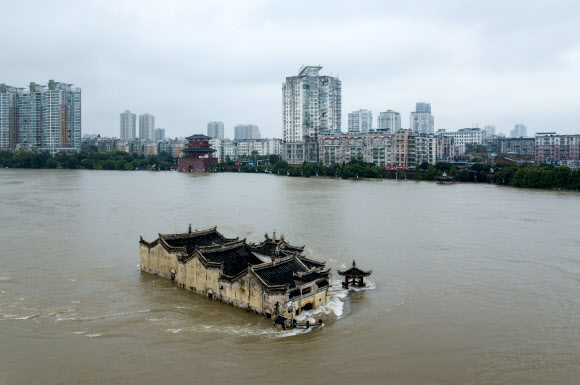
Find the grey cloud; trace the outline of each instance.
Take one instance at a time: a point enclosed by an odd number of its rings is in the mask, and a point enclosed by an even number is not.
[[[224,120],[227,134],[232,135],[236,123],[255,123],[261,127],[264,136],[281,137],[281,84],[286,76],[293,76],[301,64],[321,64],[325,73],[338,74],[343,82],[343,128],[346,129],[346,113],[359,108],[370,108],[375,113],[389,108],[403,112],[403,126],[408,125],[406,117],[417,101],[432,102],[437,128],[457,129],[474,123],[491,124],[506,133],[515,123],[524,122],[532,131],[557,130],[562,133],[579,132],[575,117],[580,92],[572,81],[579,72],[580,34],[578,1],[496,1],[413,1],[405,2],[361,1],[354,6],[351,1],[313,2],[302,1],[288,2],[259,1],[243,2],[210,1],[182,2],[38,2],[11,2],[4,6],[0,21],[9,34],[1,34],[0,41],[8,59],[3,61],[0,82],[23,87],[31,81],[43,83],[51,79],[73,83],[83,88],[83,132],[118,136],[118,114],[128,108],[137,113],[155,114],[157,126],[166,128],[169,137],[204,131],[208,120]]]

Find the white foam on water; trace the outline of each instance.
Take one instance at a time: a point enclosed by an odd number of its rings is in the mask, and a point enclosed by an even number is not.
[[[12,280],[12,277],[6,276],[0,276],[0,281],[8,281]]]
[[[366,280],[365,282],[366,286],[364,287],[351,286],[349,287],[349,291],[357,292],[361,291],[372,290],[376,289],[376,285],[374,281],[370,280]]]
[[[38,313],[33,313],[35,314],[25,315],[9,314],[3,315],[4,320],[5,319],[14,320],[26,320],[30,319],[35,318],[40,314]]]
[[[90,338],[93,338],[102,336],[102,333],[87,333],[86,336]]]
[[[149,309],[145,309],[145,310],[130,312],[124,312],[108,314],[90,317],[63,317],[57,316],[57,321],[88,321],[109,318],[127,315],[137,314],[144,313],[152,311]]]

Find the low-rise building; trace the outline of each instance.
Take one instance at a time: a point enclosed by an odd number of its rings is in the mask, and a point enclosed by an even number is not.
[[[536,144],[534,138],[527,138],[521,137],[515,138],[495,137],[489,138],[489,137],[485,140],[492,152],[500,154],[534,155],[535,155],[536,151]]]
[[[414,166],[414,145],[410,131],[406,130],[393,133],[382,131],[373,131],[366,133],[356,133],[358,132],[324,134],[319,136],[319,159],[324,165],[329,166],[336,164],[348,163],[353,160],[360,160],[374,164],[380,167],[390,166],[407,168],[411,165]]]
[[[479,128],[464,128],[454,132],[448,132],[444,130],[438,130],[436,134],[440,135],[454,138],[454,144],[456,148],[457,155],[461,155],[465,153],[466,148],[466,144],[482,144],[484,141],[486,132]]]
[[[424,133],[422,134],[415,135],[411,138],[413,139],[415,144],[415,164],[421,164],[422,162],[426,162],[430,164],[435,164],[437,160],[437,139],[435,135],[431,134]]]
[[[580,160],[580,134],[570,135],[559,135],[554,132],[545,132],[543,133],[537,133],[535,137],[536,153],[536,160],[540,162],[548,161],[549,162],[559,162],[565,160]]]
[[[446,162],[452,162],[456,155],[455,140],[453,137],[449,137],[440,135],[436,135],[436,147],[437,161]]]

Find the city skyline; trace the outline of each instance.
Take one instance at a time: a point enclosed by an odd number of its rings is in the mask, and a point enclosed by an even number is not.
[[[578,2],[560,2],[559,6],[534,2],[525,8],[526,17],[521,17],[522,4],[515,2],[502,3],[500,13],[497,5],[451,2],[441,5],[424,2],[389,4],[382,2],[363,2],[359,8],[344,2],[314,5],[316,12],[303,13],[300,6],[255,2],[225,7],[225,3],[185,4],[170,1],[162,10],[150,1],[137,8],[123,4],[100,7],[96,5],[33,2],[7,4],[3,12],[5,28],[16,30],[22,17],[52,21],[50,29],[39,23],[17,34],[0,38],[5,50],[19,53],[3,63],[3,84],[19,86],[31,80],[60,79],[83,88],[83,132],[115,136],[118,130],[118,110],[149,111],[170,136],[186,136],[196,131],[204,132],[208,121],[224,121],[227,136],[233,137],[233,127],[242,122],[252,122],[260,127],[264,137],[282,137],[280,90],[282,80],[303,65],[321,65],[329,75],[339,76],[343,90],[342,122],[347,122],[347,113],[364,108],[377,114],[390,109],[401,113],[404,129],[417,101],[431,102],[436,120],[436,129],[458,130],[476,123],[496,126],[496,132],[507,134],[518,123],[526,124],[528,135],[544,131],[578,133],[575,112],[580,90],[570,81],[580,69],[579,29],[574,17],[580,10]],[[299,37],[306,42],[297,47],[292,43]],[[152,59],[143,62],[144,49]],[[41,27],[45,39],[36,39]],[[151,30],[149,26],[154,19],[157,29]],[[213,36],[207,42],[199,36]],[[78,40],[71,40],[71,29]],[[86,23],[77,23],[90,15]]]

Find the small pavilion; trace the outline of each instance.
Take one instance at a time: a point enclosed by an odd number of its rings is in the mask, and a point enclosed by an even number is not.
[[[352,267],[346,270],[338,270],[338,274],[345,277],[345,281],[341,284],[345,289],[349,289],[349,285],[353,286],[362,287],[366,287],[366,284],[364,282],[364,277],[371,276],[372,270],[367,271],[360,269],[356,267],[356,263],[353,259]]]

